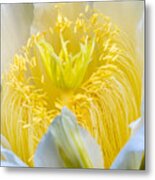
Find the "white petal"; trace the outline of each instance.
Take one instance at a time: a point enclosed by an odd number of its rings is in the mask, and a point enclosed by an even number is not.
[[[42,139],[40,143],[41,144],[39,144],[34,157],[35,167],[62,167],[62,163],[56,148],[53,137],[50,132],[50,126],[49,129],[47,133]]]
[[[82,138],[85,145],[85,147],[89,155],[90,158],[91,156],[91,161],[93,162],[94,168],[103,168],[103,164],[104,164],[101,150],[95,140],[87,131],[80,127],[79,128],[81,135]]]
[[[135,132],[139,132],[138,131],[144,123],[144,97],[142,102],[141,109],[141,117],[137,119],[137,120],[132,122],[129,126],[131,129],[131,136],[132,136],[137,133]]]
[[[113,163],[111,167],[111,169],[139,169],[141,164],[142,159],[144,155],[144,124],[143,124],[135,135],[134,134],[131,138],[120,152]]]
[[[82,168],[90,168],[94,167],[99,168],[103,168],[102,152],[101,154],[100,149],[95,140],[88,134],[88,132],[78,125],[75,117],[67,108],[63,108],[61,116],[57,116],[49,128],[47,133],[43,138],[40,143],[35,154],[34,160],[35,162],[35,166],[44,167],[68,167],[77,168],[75,167]]]
[[[30,27],[32,19],[32,15],[33,6],[30,4],[2,4],[1,9],[1,23],[2,27],[1,28],[1,49],[2,67],[1,65],[2,72],[4,72],[10,63],[14,54],[19,50],[19,48],[25,44],[29,36],[30,32]]]
[[[1,134],[0,137],[1,141],[1,145],[5,148],[10,150],[11,148],[11,147],[7,139]]]
[[[1,162],[1,166],[10,167],[27,167],[27,165],[21,160],[10,150],[6,149],[2,146],[1,147],[1,155],[6,159],[2,161]]]
[[[137,134],[136,133],[140,128],[143,122],[142,119],[143,118],[139,118],[138,120],[132,122],[129,126],[131,129],[131,135]]]

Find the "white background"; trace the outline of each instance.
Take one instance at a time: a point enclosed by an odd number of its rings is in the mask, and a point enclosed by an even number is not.
[[[113,178],[123,180],[134,179],[138,180],[149,179],[155,179],[155,117],[155,61],[155,0],[145,0],[146,4],[146,61],[146,111],[147,131],[146,136],[147,134],[147,154],[146,171],[116,171],[90,170],[84,171],[86,170],[65,170],[43,169],[22,169],[24,168],[16,169],[0,168],[0,179],[3,180],[11,179],[12,180],[19,180],[35,179],[40,180],[55,179],[53,180],[61,179],[68,180],[97,179],[97,180],[106,178],[113,179]],[[1,3],[12,2],[7,0],[0,0]],[[21,0],[15,1],[18,2],[24,2]],[[27,0],[26,2],[31,2],[33,1]],[[39,0],[36,1],[39,2]]]

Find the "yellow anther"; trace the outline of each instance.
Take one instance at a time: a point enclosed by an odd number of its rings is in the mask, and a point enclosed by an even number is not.
[[[99,14],[95,13],[91,16],[90,20],[92,24],[95,24],[97,21]]]

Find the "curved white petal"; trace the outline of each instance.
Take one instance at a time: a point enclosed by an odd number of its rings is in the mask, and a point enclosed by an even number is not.
[[[143,118],[139,118],[138,120],[132,122],[129,126],[131,129],[131,135],[137,134],[136,133],[140,128],[143,122],[142,119]]]
[[[142,159],[144,155],[144,124],[142,124],[140,128],[138,130],[130,139],[124,147],[120,152],[113,163],[111,167],[111,169],[139,169],[141,164]]]
[[[56,117],[53,122],[49,128],[47,133],[43,138],[40,143],[35,154],[34,160],[36,168],[37,167],[61,167],[84,168],[103,168],[103,161],[102,154],[99,147],[96,142],[91,136],[88,132],[78,125],[75,117],[67,108],[63,108],[62,113],[61,115]]]
[[[11,148],[11,147],[7,139],[1,134],[0,137],[1,141],[1,145],[5,148],[10,150]]]
[[[17,51],[25,44],[29,36],[30,32],[30,27],[32,20],[32,15],[33,6],[30,4],[2,4],[1,7],[1,56],[2,64],[1,68],[3,73],[5,71],[8,66],[13,56],[16,52]]]
[[[1,166],[10,167],[27,167],[27,165],[21,160],[10,150],[6,149],[2,146],[1,147],[1,154],[5,159],[1,161]]]
[[[85,147],[88,153],[89,157],[91,157],[91,160],[94,166],[94,168],[103,168],[103,164],[104,164],[101,150],[100,150],[99,146],[96,142],[94,138],[92,138],[90,134],[85,130],[83,128],[79,127],[80,133],[83,141],[85,145]]]

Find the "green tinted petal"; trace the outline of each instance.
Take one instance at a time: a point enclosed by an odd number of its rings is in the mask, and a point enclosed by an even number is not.
[[[43,138],[40,143],[35,154],[35,166],[56,167],[60,167],[81,168],[103,168],[103,164],[102,155],[100,151],[100,148],[95,141],[88,133],[88,132],[78,125],[75,117],[67,108],[63,108],[61,115],[56,117],[53,122],[49,128],[47,133]]]

